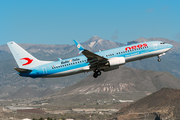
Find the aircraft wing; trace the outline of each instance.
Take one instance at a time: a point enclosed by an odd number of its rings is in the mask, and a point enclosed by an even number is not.
[[[74,41],[80,52],[79,51],[79,55],[81,53],[88,58],[88,62],[90,63],[91,67],[95,67],[96,66],[97,67],[103,65],[107,62],[108,59],[94,53],[90,51],[83,48],[82,45],[81,45],[76,41],[74,39]]]
[[[84,49],[82,52],[88,59],[92,59],[103,60],[107,60],[107,59],[92,52],[88,50]]]

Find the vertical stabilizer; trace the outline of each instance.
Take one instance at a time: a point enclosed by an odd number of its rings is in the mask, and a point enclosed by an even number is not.
[[[7,44],[16,61],[19,67],[20,68],[24,68],[28,69],[26,68],[31,68],[41,65],[46,64],[52,62],[50,61],[41,61],[37,59],[26,51],[21,47],[17,44],[15,42],[11,41],[12,42],[8,42]]]

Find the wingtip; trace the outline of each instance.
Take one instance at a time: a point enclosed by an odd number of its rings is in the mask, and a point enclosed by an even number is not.
[[[79,44],[76,40],[73,40],[76,45]]]
[[[82,45],[75,40],[72,41],[74,41],[76,45],[79,50],[79,54],[77,55],[81,55],[80,54],[84,49]]]
[[[7,42],[7,44],[13,44],[15,42],[13,41],[9,41],[11,42]]]

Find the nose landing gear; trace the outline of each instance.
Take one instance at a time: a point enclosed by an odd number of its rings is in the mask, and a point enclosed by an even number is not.
[[[95,70],[93,76],[95,78],[96,78],[101,75],[101,71],[99,70]]]
[[[163,54],[159,54],[158,57],[158,62],[160,62],[162,60],[159,58],[167,53],[161,53]]]
[[[161,62],[160,55],[158,55],[158,62]]]

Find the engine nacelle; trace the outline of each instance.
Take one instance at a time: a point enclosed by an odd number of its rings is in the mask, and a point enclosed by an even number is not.
[[[118,66],[113,66],[115,67],[111,67],[103,69],[104,73],[105,72],[117,69],[120,67]]]
[[[90,66],[89,65],[84,67],[83,66],[82,70],[90,70]]]
[[[125,58],[123,57],[113,57],[115,58],[111,58],[109,59],[107,64],[105,65],[113,66],[117,66],[125,64]]]

